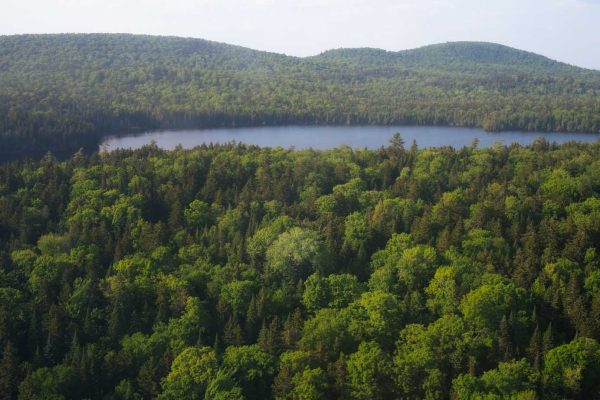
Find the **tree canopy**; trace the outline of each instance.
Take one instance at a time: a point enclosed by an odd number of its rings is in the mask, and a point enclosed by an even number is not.
[[[49,154],[40,160],[0,164],[0,399],[278,399],[593,399],[599,395],[600,359],[600,143],[558,145],[539,140],[530,146],[510,146],[418,149],[397,144],[375,150],[341,148],[324,151],[300,151],[232,144],[166,151],[154,146],[88,155],[78,153],[61,162]]]

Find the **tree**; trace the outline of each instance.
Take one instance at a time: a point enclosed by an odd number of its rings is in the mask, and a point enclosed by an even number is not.
[[[421,245],[414,245],[412,237],[406,234],[393,235],[388,242],[384,250],[379,251],[373,255],[372,263],[375,269],[372,275],[370,285],[372,289],[376,288],[380,290],[393,291],[399,294],[423,288],[432,277],[437,266],[438,258],[437,252],[433,247]]]
[[[479,378],[474,377],[468,374],[461,375],[453,381],[452,390],[454,397],[462,399],[473,398],[510,398],[526,400],[533,400],[537,398],[536,391],[537,387],[538,375],[536,371],[532,369],[526,360],[522,359],[523,360],[500,363],[497,368],[487,371]]]
[[[327,386],[327,381],[324,372],[319,368],[315,368],[313,369],[306,369],[294,375],[292,382],[293,388],[291,392],[291,400],[325,400],[326,396],[325,394]]]
[[[364,290],[363,284],[359,282],[357,277],[355,275],[347,274],[332,274],[327,277],[327,284],[331,297],[327,305],[332,308],[343,308],[359,298]]]
[[[158,399],[166,400],[171,399],[196,399],[203,396],[209,383],[217,374],[218,366],[217,357],[213,350],[209,347],[197,348],[191,347],[185,349],[176,357],[171,366],[171,370],[163,382],[162,387],[163,390]]]
[[[469,355],[477,355],[481,348],[485,348],[484,338],[470,334],[464,321],[456,315],[447,315],[428,325],[416,324],[407,325],[400,333],[393,361],[394,379],[397,392],[401,396],[409,398],[445,398],[449,397],[450,388],[447,382],[456,372],[465,369]]]
[[[317,273],[316,273],[309,276],[304,283],[305,289],[303,293],[302,302],[303,304],[309,312],[315,312],[320,309],[328,306],[331,296],[328,280]]]
[[[70,367],[60,365],[50,368],[41,368],[34,371],[25,378],[19,386],[19,400],[66,400],[79,397],[78,382],[76,372]]]
[[[188,297],[184,313],[178,318],[170,319],[168,325],[169,339],[172,349],[177,353],[187,347],[196,344],[204,338],[207,339],[205,335],[208,331],[209,319],[209,315],[206,309],[206,305],[199,299],[195,297]]]
[[[391,365],[391,361],[388,357],[375,342],[364,342],[360,344],[357,352],[352,354],[348,359],[347,365],[349,398],[360,400],[367,400],[371,399],[376,400],[389,398],[393,392],[393,385],[390,374],[392,370]]]
[[[209,384],[204,395],[204,399],[219,400],[244,400],[242,389],[238,386],[237,386],[235,381],[230,374],[222,370],[219,370],[216,375]]]
[[[483,285],[467,294],[461,302],[459,308],[466,320],[473,324],[478,329],[487,329],[492,332],[499,328],[502,318],[512,311],[524,310],[525,304],[523,297],[523,290],[515,288],[513,284],[504,280],[499,277],[490,276],[492,282]]]
[[[542,184],[540,188],[542,192],[548,200],[546,201],[553,201],[559,206],[563,206],[569,203],[575,198],[577,191],[577,180],[571,177],[569,173],[563,169],[554,169],[549,175],[546,181]]]
[[[255,282],[248,280],[240,280],[238,281],[234,281],[224,285],[221,289],[220,299],[231,308],[231,312],[238,317],[241,317],[247,310],[248,305],[250,302],[256,287]]]
[[[404,150],[404,146],[405,142],[401,136],[400,132],[395,132],[392,136],[389,142],[390,142],[390,147],[397,150]]]
[[[332,274],[325,278],[321,277],[318,273],[310,275],[305,283],[305,288],[302,301],[306,308],[312,312],[325,307],[341,309],[360,297],[360,295],[364,289],[363,286],[354,275],[348,274]]]
[[[354,212],[346,217],[344,223],[344,241],[343,246],[351,251],[356,252],[362,247],[366,247],[369,236],[368,223],[365,215],[359,212]]]
[[[213,219],[213,214],[209,204],[199,200],[193,200],[189,205],[184,211],[184,219],[187,227],[193,230],[197,236],[200,229],[211,223]]]
[[[302,336],[299,342],[299,347],[301,350],[314,352],[321,360],[332,360],[336,359],[340,352],[351,352],[355,345],[355,340],[349,331],[349,316],[347,312],[327,308],[316,311],[314,316],[305,322]]]
[[[279,361],[279,371],[274,380],[272,388],[273,394],[276,400],[290,399],[293,386],[292,379],[295,375],[311,368],[315,363],[314,357],[312,357],[310,353],[303,351],[289,351],[281,354]]]
[[[360,298],[349,306],[347,310],[347,314],[349,319],[348,330],[357,341],[375,341],[381,345],[383,349],[389,349],[392,347],[403,318],[402,307],[396,297],[390,294],[382,292],[364,292]]]
[[[226,349],[223,358],[223,368],[231,372],[233,377],[238,381],[246,399],[262,399],[266,397],[275,374],[276,359],[271,355],[265,352],[257,345],[249,346],[231,346]]]
[[[55,255],[62,253],[67,253],[69,249],[68,240],[69,239],[64,236],[51,233],[42,236],[38,239],[37,246],[42,254]]]
[[[283,278],[285,281],[293,283],[300,279],[306,279],[312,272],[319,272],[323,273],[326,266],[325,261],[325,251],[322,241],[316,232],[300,228],[293,228],[281,234],[277,239],[268,249],[266,254],[267,262],[267,275],[274,277]]]
[[[8,341],[3,349],[2,358],[0,361],[0,400],[8,400],[16,398],[18,391],[18,383],[20,380],[21,370],[16,352],[14,347],[10,341]]]
[[[430,280],[429,285],[425,290],[428,296],[427,307],[435,314],[439,316],[454,313],[458,306],[460,293],[456,283],[457,275],[456,270],[451,267],[439,267],[436,271],[433,278]]]
[[[595,397],[600,389],[600,347],[595,340],[587,338],[578,338],[569,343],[557,347],[549,351],[544,360],[543,377],[543,385],[544,395],[548,398],[578,398],[585,399]]]
[[[283,233],[294,226],[295,222],[289,217],[284,215],[275,219],[267,225],[257,230],[252,237],[249,238],[247,245],[247,252],[251,260],[257,263],[263,262],[268,249],[275,240]]]

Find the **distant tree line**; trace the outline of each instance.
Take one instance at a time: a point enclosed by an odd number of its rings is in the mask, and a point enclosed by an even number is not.
[[[600,132],[600,72],[585,70],[552,61],[540,56],[486,43],[452,43],[396,53],[370,49],[333,50],[316,57],[296,58],[195,39],[125,35],[92,34],[88,35],[25,35],[0,37],[0,154],[52,151],[71,154],[80,147],[95,149],[102,135],[164,128],[193,128],[250,125],[313,124],[381,124],[450,125],[480,127],[492,131],[506,130]]]

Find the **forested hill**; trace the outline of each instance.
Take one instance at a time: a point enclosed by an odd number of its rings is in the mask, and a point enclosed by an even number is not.
[[[509,67],[513,70],[517,69],[541,72],[559,72],[572,73],[581,72],[581,68],[562,63],[537,54],[516,49],[499,44],[483,42],[450,42],[441,44],[436,44],[409,50],[394,52],[371,48],[343,49],[328,50],[315,57],[330,60],[353,60],[368,64],[389,64],[394,63],[406,66],[425,68],[429,67],[445,69],[459,68],[475,70],[487,67],[497,68],[502,67]]]
[[[116,34],[62,34],[58,35],[24,35],[0,37],[0,147],[4,153],[37,150],[73,150],[81,146],[94,148],[100,135],[146,129],[269,124],[423,124],[477,126],[490,130],[520,129],[524,130],[600,132],[600,73],[562,64],[534,54],[494,44],[465,42],[441,44],[400,52],[366,49],[333,50],[314,57],[297,58],[197,39]]]

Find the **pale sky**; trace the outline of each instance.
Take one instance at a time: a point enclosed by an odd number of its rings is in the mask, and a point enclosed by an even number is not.
[[[344,47],[375,47],[395,51],[435,43],[463,40],[490,41],[534,52],[571,64],[600,70],[600,0],[0,0],[0,34],[83,32],[119,32],[182,36],[206,39],[297,56],[314,55],[328,49]]]

